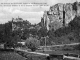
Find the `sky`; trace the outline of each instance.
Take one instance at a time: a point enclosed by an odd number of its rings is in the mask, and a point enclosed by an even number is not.
[[[72,3],[76,1],[76,0],[5,0],[0,0],[0,23],[4,23],[9,21],[13,19],[11,18],[17,18],[19,15],[19,17],[25,19],[23,20],[28,20],[29,21],[33,24],[38,23],[41,21],[41,17],[43,17],[43,14],[45,10],[48,11],[50,7],[50,6],[54,5],[58,3]],[[78,1],[80,1],[80,0],[77,0]]]

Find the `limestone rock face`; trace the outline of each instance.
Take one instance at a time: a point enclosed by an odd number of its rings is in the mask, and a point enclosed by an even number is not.
[[[45,22],[48,23],[47,28],[50,28],[51,29],[51,28],[54,28],[54,30],[57,30],[55,29],[55,26],[58,26],[58,25],[56,25],[54,24],[55,21],[58,23],[60,22],[60,24],[58,28],[63,27],[63,11],[65,12],[65,26],[67,26],[70,21],[73,20],[73,18],[75,17],[76,14],[79,16],[80,16],[80,3],[77,3],[77,14],[75,10],[73,10],[73,3],[66,3],[66,4],[59,3],[50,7],[49,11],[46,12],[47,15],[48,16],[48,22]],[[52,26],[51,25],[54,25],[54,26],[50,27],[48,25]],[[47,19],[46,19],[47,20]],[[48,22],[49,22],[49,23]]]

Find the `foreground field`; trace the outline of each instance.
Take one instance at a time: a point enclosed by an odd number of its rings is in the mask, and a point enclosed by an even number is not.
[[[68,53],[72,53],[79,54],[80,56],[80,51],[40,51],[38,50],[34,52],[30,52],[26,50],[22,49],[18,49],[20,50],[15,50],[15,52],[11,50],[12,51],[8,50],[10,51],[6,50],[8,51],[0,51],[0,60],[43,60],[47,60],[47,56],[48,54],[55,55],[62,56],[62,54]],[[60,57],[56,57],[56,58],[60,59]],[[54,57],[56,56],[52,56]],[[67,60],[69,60],[68,58]],[[26,58],[27,58],[28,59],[26,59]],[[62,60],[63,59],[61,59],[61,60]]]
[[[14,52],[12,52],[0,51],[0,60],[27,60],[25,58],[18,54]]]
[[[75,50],[74,51],[60,51],[60,50],[57,50],[57,51],[39,51],[38,49],[37,51],[34,52],[30,52],[26,50],[20,49],[15,51],[19,54],[23,56],[28,57],[28,60],[50,60],[47,58],[50,57],[51,60],[55,60],[55,57],[56,59],[61,60],[64,58],[64,60],[80,60],[79,55],[80,55],[80,51],[77,51],[77,50],[75,51]],[[66,54],[70,55],[70,56],[66,56]],[[73,55],[70,55],[70,54],[73,54]],[[71,57],[71,56],[73,56]],[[76,56],[76,57],[75,56]]]

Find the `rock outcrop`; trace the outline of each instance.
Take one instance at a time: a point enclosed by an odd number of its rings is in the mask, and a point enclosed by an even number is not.
[[[73,18],[76,16],[74,15],[80,16],[80,3],[79,2],[75,2],[73,3],[67,3],[65,4],[59,3],[50,7],[49,11],[44,12],[44,13],[43,17],[46,24],[45,26],[46,26],[48,30],[53,29],[55,30],[61,27],[63,27],[63,23],[65,27],[66,26],[67,26],[70,21],[74,19]],[[57,23],[58,21],[58,25]],[[54,23],[55,23],[55,24],[54,25]],[[52,27],[52,25],[53,25],[53,26]],[[56,27],[56,28],[55,29],[55,27]]]

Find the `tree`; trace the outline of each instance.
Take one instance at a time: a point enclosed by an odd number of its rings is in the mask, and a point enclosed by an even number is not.
[[[73,9],[73,10],[77,11],[77,2],[74,2],[72,7]]]
[[[4,24],[0,24],[0,43],[5,43],[5,48],[8,47],[13,47],[15,43],[18,43],[16,42],[20,41],[20,36],[18,36],[22,34],[20,32],[22,31],[17,30],[19,31],[16,31],[12,32],[12,22],[10,22],[12,21],[8,22]]]
[[[38,36],[40,37],[44,37],[47,36],[47,31],[46,27],[42,27],[38,32]]]
[[[69,25],[73,31],[75,36],[79,41],[80,43],[80,16],[77,17],[76,15],[75,17],[69,24]]]
[[[26,41],[26,46],[32,50],[33,51],[34,51],[38,48],[40,44],[39,40],[35,39],[37,38],[29,37]]]
[[[0,43],[5,43],[10,41],[11,40],[10,35],[11,37],[12,27],[11,22],[7,22],[9,23],[1,24],[0,25],[0,33],[1,31],[0,35],[1,39],[0,37]]]

